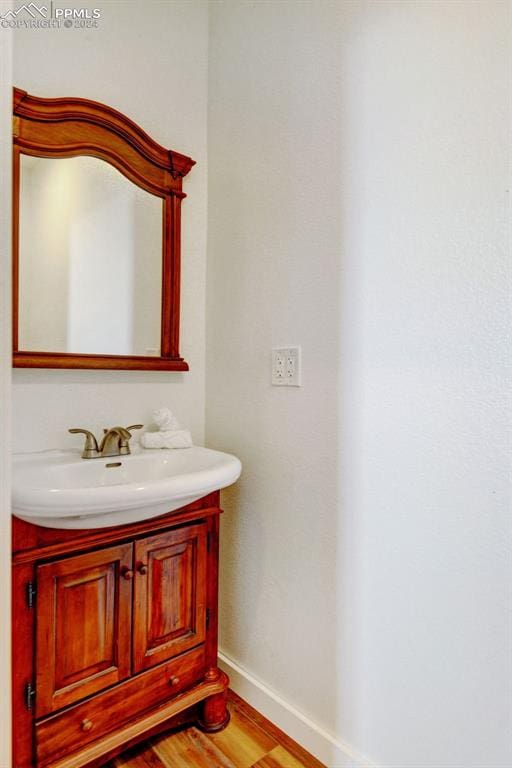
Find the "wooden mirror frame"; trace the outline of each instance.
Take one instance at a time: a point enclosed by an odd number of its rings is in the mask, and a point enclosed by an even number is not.
[[[164,148],[151,139],[141,128],[123,114],[101,103],[81,98],[41,98],[30,95],[25,91],[14,88],[13,111],[13,367],[114,369],[187,371],[188,365],[179,354],[180,285],[180,234],[181,200],[186,196],[182,191],[182,179],[196,163],[191,158]],[[137,186],[163,199],[161,345],[159,357],[25,351],[18,348],[19,280],[19,218],[20,154],[49,158],[65,158],[83,155],[99,158],[112,165]]]

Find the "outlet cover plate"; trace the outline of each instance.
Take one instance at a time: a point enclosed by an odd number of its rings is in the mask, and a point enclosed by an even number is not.
[[[290,346],[286,347],[272,348],[272,385],[277,386],[301,386],[301,350],[300,346]]]

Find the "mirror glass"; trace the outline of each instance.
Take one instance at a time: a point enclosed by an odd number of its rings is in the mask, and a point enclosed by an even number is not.
[[[19,259],[19,314],[18,329],[20,350],[91,354],[161,356],[162,242],[163,199],[135,185],[110,164],[94,157],[50,158],[34,157],[22,154],[20,158]]]

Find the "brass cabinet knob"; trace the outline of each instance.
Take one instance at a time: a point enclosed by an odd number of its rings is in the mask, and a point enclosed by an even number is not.
[[[134,575],[134,571],[130,569],[126,568],[122,571],[122,577],[127,580],[129,580],[133,579]]]
[[[169,684],[174,687],[178,685],[180,681],[180,678],[176,676],[175,677],[171,677],[169,681]]]
[[[87,718],[82,721],[81,725],[81,729],[86,732],[91,730],[93,727],[93,722]]]
[[[146,574],[148,569],[147,567],[148,566],[143,563],[139,563],[137,566],[137,570],[139,574],[144,575]]]

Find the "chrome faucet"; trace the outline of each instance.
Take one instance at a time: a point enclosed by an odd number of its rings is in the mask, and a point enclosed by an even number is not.
[[[142,424],[137,424],[125,428],[120,426],[116,426],[109,429],[104,429],[103,437],[99,446],[94,434],[88,430],[79,428],[68,429],[72,434],[81,433],[85,435],[85,443],[81,458],[85,459],[102,458],[130,454],[130,449],[129,442],[132,436],[131,430],[144,428]]]

